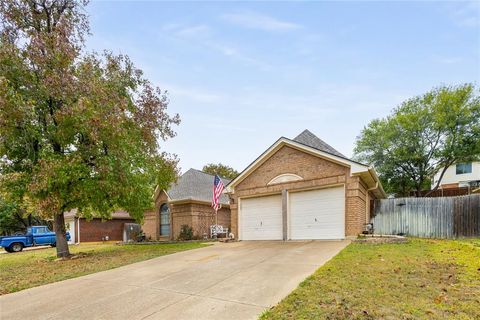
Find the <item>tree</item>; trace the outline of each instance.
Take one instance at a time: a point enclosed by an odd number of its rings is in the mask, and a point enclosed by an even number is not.
[[[234,179],[239,174],[236,170],[231,167],[224,165],[220,163],[216,164],[210,163],[206,165],[205,165],[202,170],[203,172],[208,173],[212,175],[217,175],[224,178],[230,179]]]
[[[175,175],[177,159],[160,150],[159,142],[175,136],[172,126],[179,123],[178,115],[170,116],[167,111],[168,100],[164,92],[153,86],[133,64],[127,56],[106,52],[102,54],[85,52],[84,40],[89,30],[88,21],[83,10],[88,1],[60,0],[7,0],[0,3],[1,30],[0,36],[0,188],[10,201],[21,204],[26,213],[37,212],[42,218],[52,219],[57,239],[57,257],[70,256],[65,234],[64,212],[76,208],[85,217],[109,218],[114,210],[122,208],[139,221],[143,218],[144,211],[152,205],[151,195],[154,185],[168,185]]]
[[[9,235],[19,231],[24,231],[28,227],[34,225],[47,225],[51,227],[50,222],[43,220],[35,214],[31,214],[25,215],[25,213],[21,206],[16,203],[7,201],[0,196],[0,235]]]
[[[420,96],[415,97],[404,102],[387,117],[383,119],[375,119],[366,126],[357,138],[355,150],[355,158],[373,165],[377,168],[385,188],[387,192],[405,194],[415,190],[419,196],[421,190],[429,190],[431,181],[436,172],[440,172],[440,178],[433,190],[438,188],[447,168],[454,163],[471,161],[480,159],[480,98],[473,84],[464,84],[457,86],[443,86],[434,89]]]

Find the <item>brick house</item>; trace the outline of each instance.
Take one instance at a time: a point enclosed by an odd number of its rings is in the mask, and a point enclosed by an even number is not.
[[[155,205],[153,209],[145,213],[144,220],[142,227],[146,237],[154,240],[165,239],[178,239],[182,225],[187,225],[193,228],[194,237],[202,238],[206,235],[209,236],[209,229],[211,225],[215,224],[215,214],[211,205],[212,197],[212,189],[214,176],[198,170],[193,169],[189,169],[167,190],[156,189],[153,197]],[[230,211],[229,200],[226,195],[221,195],[220,202],[222,207],[218,210],[217,223],[225,227],[230,227]],[[226,179],[222,178],[223,183],[226,185],[231,181]]]
[[[363,231],[364,226],[370,219],[370,200],[386,196],[375,170],[368,166],[349,159],[307,130],[305,130],[293,140],[281,137],[242,172],[227,187],[225,191],[230,196],[231,230],[239,240],[341,239],[350,236],[354,236]]]
[[[113,212],[110,220],[103,220],[99,218],[95,218],[88,220],[77,215],[77,209],[72,210],[64,213],[65,221],[68,230],[71,236],[70,243],[91,242],[95,242],[102,241],[107,235],[109,240],[114,241],[123,241],[123,232],[125,223],[135,223],[135,220],[125,211],[120,210]]]

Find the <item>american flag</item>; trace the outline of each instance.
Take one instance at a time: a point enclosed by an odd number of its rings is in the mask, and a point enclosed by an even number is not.
[[[220,207],[219,199],[221,195],[224,188],[224,185],[218,175],[215,175],[214,180],[213,190],[212,203],[212,207],[217,211]]]

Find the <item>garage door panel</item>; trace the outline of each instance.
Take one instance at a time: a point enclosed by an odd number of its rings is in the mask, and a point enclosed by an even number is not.
[[[282,200],[281,195],[270,196],[253,198],[242,199],[241,202],[240,218],[241,226],[241,236],[242,240],[280,240],[283,238],[282,209]]]
[[[345,198],[344,187],[338,187],[318,190],[290,193],[290,238],[299,240],[306,239],[337,239],[344,238],[345,212]]]

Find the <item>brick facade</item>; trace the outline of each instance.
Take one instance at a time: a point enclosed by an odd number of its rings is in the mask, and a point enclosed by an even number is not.
[[[102,221],[101,219],[93,219],[89,221],[85,219],[81,218],[80,221],[80,242],[95,242],[102,241],[102,237],[108,236],[110,241],[123,241],[123,229],[125,223],[135,223],[135,219],[115,219]]]
[[[345,220],[345,232],[346,236],[353,236],[361,232],[367,220],[367,188],[358,176],[350,176],[350,168],[305,152],[289,146],[283,146],[252,172],[235,187],[235,191],[231,196],[231,223],[232,231],[237,237],[238,231],[238,199],[244,197],[258,196],[272,194],[279,194],[284,190],[302,190],[315,189],[341,185],[346,185],[345,204],[346,215]],[[294,174],[303,178],[302,180],[269,185],[270,180],[282,174]]]
[[[160,192],[155,202],[155,208],[145,213],[144,221],[142,228],[147,237],[154,240],[160,239],[160,208],[162,204],[167,203],[170,209],[170,235],[169,239],[178,239],[182,225],[188,225],[192,227],[195,238],[203,238],[204,234],[209,235],[209,229],[211,225],[215,224],[215,215],[210,203],[188,200],[170,203],[167,198],[165,192]],[[218,210],[218,224],[230,228],[230,209],[227,207]]]
[[[165,192],[161,191],[155,199],[155,206],[150,210],[144,213],[144,221],[142,225],[142,229],[148,239],[157,240],[160,238],[160,205],[168,201],[168,198]]]

